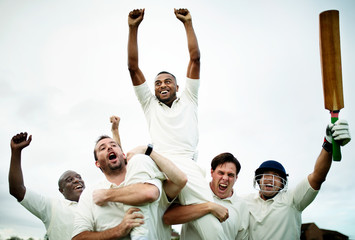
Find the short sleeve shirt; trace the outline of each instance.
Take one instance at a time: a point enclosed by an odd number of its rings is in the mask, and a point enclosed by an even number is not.
[[[292,190],[278,193],[274,198],[264,201],[259,195],[259,193],[249,195],[245,198],[248,204],[250,213],[250,222],[249,226],[250,232],[250,239],[258,240],[259,239],[271,240],[276,239],[300,239],[300,234],[302,221],[301,216],[302,211],[313,201],[318,193],[318,191],[313,189],[310,185],[307,178],[306,178],[296,186],[296,188]]]
[[[24,198],[20,203],[23,206],[42,221],[44,223],[49,239],[70,240],[72,235],[74,217],[77,206],[77,202],[64,199],[54,199],[48,198],[26,188],[26,192]]]

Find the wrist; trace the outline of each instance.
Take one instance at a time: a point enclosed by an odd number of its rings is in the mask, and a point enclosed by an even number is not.
[[[151,154],[153,149],[153,145],[152,144],[148,144],[147,147],[146,152],[145,150],[145,155],[150,156],[150,154]]]
[[[333,152],[332,151],[332,143],[330,142],[325,138],[324,137],[324,141],[322,145],[322,146],[326,152],[327,151],[329,153]]]

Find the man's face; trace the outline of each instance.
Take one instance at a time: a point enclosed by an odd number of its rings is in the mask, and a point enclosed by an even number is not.
[[[225,163],[217,166],[215,170],[211,170],[211,174],[212,180],[210,184],[211,189],[214,193],[216,195],[220,198],[223,199],[232,196],[233,192],[233,187],[237,179],[237,173],[236,175],[237,170],[235,164],[231,162],[227,162]]]
[[[176,93],[178,90],[178,86],[175,79],[172,75],[163,73],[157,76],[155,80],[155,95],[158,99],[160,101],[170,107],[175,99],[177,98]]]
[[[85,186],[84,182],[79,174],[73,171],[67,171],[61,176],[60,181],[60,186],[59,191],[63,194],[65,198],[69,200],[78,202],[80,196],[82,192],[85,188]]]
[[[97,157],[96,166],[100,168],[103,172],[105,174],[109,174],[109,175],[114,172],[124,170],[126,165],[125,158],[125,157],[120,147],[119,146],[113,139],[109,138],[104,138],[97,143],[95,149]]]
[[[259,182],[260,192],[261,197],[265,200],[274,197],[284,186],[283,182],[282,184],[282,179],[277,172],[271,171],[265,171],[262,175]]]

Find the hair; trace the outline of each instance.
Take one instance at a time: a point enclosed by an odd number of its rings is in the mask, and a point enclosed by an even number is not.
[[[173,77],[175,81],[175,83],[177,83],[177,79],[176,79],[175,75],[174,75],[171,73],[166,71],[163,71],[159,72],[156,76],[156,77],[162,74],[170,74],[172,77],[173,75]]]
[[[59,189],[63,189],[63,183],[65,179],[64,178],[65,174],[69,172],[76,172],[72,170],[65,170],[67,171],[63,172],[58,180],[58,185]]]
[[[212,170],[215,170],[217,167],[218,166],[225,163],[230,162],[235,164],[237,172],[238,175],[241,169],[241,166],[238,160],[231,153],[225,152],[226,153],[222,153],[213,158],[213,159],[211,162],[211,166]]]
[[[107,138],[111,138],[112,139],[110,136],[106,135],[101,135],[97,140],[95,144],[94,151],[94,157],[96,162],[98,160],[96,152],[96,146],[98,143],[100,141]],[[122,149],[120,145],[117,143],[120,148]]]

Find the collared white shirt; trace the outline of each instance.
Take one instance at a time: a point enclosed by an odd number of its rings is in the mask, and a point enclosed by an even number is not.
[[[191,79],[187,78],[185,90],[183,92],[180,97],[175,100],[170,108],[158,100],[155,95],[152,94],[146,81],[138,86],[134,86],[134,90],[144,112],[148,125],[150,136],[155,150],[161,154],[169,158],[172,155],[182,155],[189,159],[196,159],[196,150],[198,142],[198,113],[197,109],[198,105],[198,92],[200,81],[195,79]]]
[[[78,206],[78,209],[75,216],[74,224],[73,237],[84,231],[96,231],[100,232],[114,227],[120,224],[124,217],[128,206],[118,202],[109,202],[102,206],[96,205],[93,201],[93,191],[96,189],[105,189],[122,187],[126,185],[126,180],[118,186],[115,184],[110,182],[106,179],[103,180],[95,186],[90,188],[86,188],[81,195]],[[128,164],[128,168],[134,167],[133,169],[127,170],[126,178],[130,176],[138,178],[134,180],[143,183],[149,183],[154,185],[158,188],[160,193],[162,192],[162,182],[158,178],[149,178],[144,174],[143,178],[139,179],[145,170],[149,172],[152,177],[163,174],[160,172],[156,171],[157,167],[153,161],[147,156],[139,154],[141,155],[135,155]],[[157,227],[156,224],[158,217],[158,209],[159,199],[154,202],[136,207],[143,208],[144,214],[146,219],[150,218],[151,220],[147,221],[149,232],[149,239],[156,239],[156,231]],[[134,161],[141,164],[130,165]],[[129,235],[120,239],[130,239]],[[150,164],[154,169],[148,169]],[[148,159],[151,161],[143,161]]]
[[[318,193],[318,190],[314,190],[310,185],[308,179],[306,178],[297,185],[295,189],[284,192],[279,192],[273,199],[263,200],[258,193],[251,194],[246,196],[245,199],[248,204],[250,213],[250,222],[249,226],[250,234],[250,239],[258,240],[261,239],[267,240],[282,239],[300,239],[302,221],[301,216],[302,211],[314,200]]]
[[[214,202],[228,208],[228,212],[229,216],[226,221],[222,222],[222,226],[224,230],[224,232],[228,239],[233,240],[233,239],[238,240],[247,240],[249,236],[248,225],[249,227],[249,213],[248,206],[244,200],[240,198],[235,194],[227,198],[221,199],[217,196],[211,191],[214,198]]]
[[[27,188],[24,198],[20,203],[23,206],[42,221],[44,223],[49,239],[64,240],[70,240],[72,235],[74,218],[75,213],[77,206],[77,202],[64,199],[54,199],[48,198],[33,191]]]

